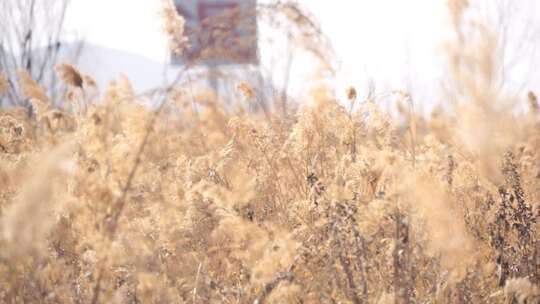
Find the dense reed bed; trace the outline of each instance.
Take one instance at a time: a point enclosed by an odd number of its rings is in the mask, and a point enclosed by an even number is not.
[[[536,303],[540,296],[540,242],[538,238],[540,190],[540,134],[537,97],[531,92],[522,98],[496,89],[493,73],[497,61],[489,44],[494,42],[483,27],[478,40],[471,41],[461,34],[465,2],[451,1],[457,36],[448,49],[452,64],[448,75],[454,94],[429,117],[416,114],[413,97],[406,92],[393,92],[394,104],[400,114],[391,116],[380,104],[381,98],[352,87],[338,95],[330,85],[314,85],[294,110],[283,111],[263,106],[258,89],[247,82],[239,83],[236,104],[225,106],[218,94],[205,89],[182,86],[169,87],[150,97],[155,107],[145,106],[148,98],[135,94],[127,78],[119,78],[100,93],[91,77],[66,64],[56,68],[68,91],[64,107],[54,107],[44,89],[22,70],[19,84],[33,107],[3,109],[0,116],[0,303]],[[165,15],[174,50],[180,51],[186,41],[181,30],[182,19],[170,10]],[[526,112],[515,111],[516,106],[526,104]],[[0,76],[0,91],[7,88]]]

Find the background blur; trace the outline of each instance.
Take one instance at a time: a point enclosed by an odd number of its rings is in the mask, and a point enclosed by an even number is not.
[[[447,71],[445,63],[445,43],[450,38],[451,22],[445,0],[369,0],[353,1],[299,0],[298,4],[312,14],[332,46],[336,72],[331,83],[338,93],[353,84],[359,92],[403,90],[411,93],[418,104],[428,110],[438,102]],[[171,55],[158,13],[162,1],[154,0],[71,0],[66,13],[62,40],[72,44],[74,49],[84,42],[80,59],[75,63],[83,72],[93,76],[101,88],[124,73],[131,81],[136,91],[141,93],[169,82],[177,75],[182,63]],[[540,40],[540,2],[533,0],[498,0],[494,1],[481,1],[468,11],[500,31],[498,39],[504,66],[500,67],[506,86],[519,93],[540,89],[540,75],[531,73],[539,65],[540,53],[538,47]],[[317,80],[319,68],[302,49],[286,43],[269,23],[257,20],[259,57],[257,61],[219,67],[204,65],[203,69],[207,68],[229,73],[227,78],[233,81],[263,82],[271,86],[270,90],[284,91],[287,96],[298,98],[304,95],[306,80]],[[177,0],[176,5],[185,8],[184,15],[194,14],[199,3],[217,3],[217,7],[239,2],[234,0]],[[208,78],[214,87],[219,84],[218,77]],[[189,26],[198,27],[190,21],[190,16],[185,16]],[[257,4],[267,4],[273,1],[261,0]],[[62,60],[70,62],[71,58],[67,56]]]

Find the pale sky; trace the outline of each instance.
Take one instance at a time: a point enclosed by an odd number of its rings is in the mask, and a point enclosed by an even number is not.
[[[380,86],[396,89],[405,89],[407,78],[413,79],[416,87],[433,87],[433,83],[442,75],[443,54],[442,43],[448,38],[449,26],[449,19],[445,0],[299,0],[301,4],[308,8],[319,21],[325,33],[330,37],[341,64],[338,79],[344,87],[350,84],[364,85],[367,74]],[[161,25],[158,13],[161,0],[72,0],[72,6],[68,16],[67,24],[71,33],[84,37],[87,42],[140,55],[155,61],[164,63],[168,57],[166,37],[161,33]],[[535,3],[535,0],[520,0],[519,4]]]
[[[158,61],[162,61],[165,53],[166,38],[161,31],[161,22],[158,14],[160,0],[72,0],[66,23],[67,28],[74,34],[82,36],[87,42],[136,53]]]
[[[321,23],[323,28],[334,41],[334,45],[344,57],[375,56],[393,55],[396,46],[402,46],[409,40],[423,50],[432,48],[438,41],[446,20],[445,0],[360,0],[356,1],[344,0],[331,1],[323,0],[304,0],[300,3],[307,7]],[[163,45],[166,39],[160,32],[161,25],[158,15],[160,0],[73,0],[68,17],[67,27],[85,37],[89,42],[104,45],[113,48],[129,50],[156,60],[163,60]]]
[[[372,72],[377,79],[381,75],[387,75],[392,82],[400,79],[394,68],[406,64],[409,56],[413,54],[426,60],[425,64],[433,64],[428,60],[433,60],[445,25],[446,15],[444,0],[360,0],[356,1],[344,0],[331,1],[323,0],[304,0],[300,3],[305,6],[319,19],[323,29],[330,38],[342,63],[345,74],[353,74],[359,70]],[[160,0],[73,0],[67,24],[71,31],[83,36],[88,42],[135,53],[160,62],[167,58],[166,39],[160,31],[161,25],[158,15]]]

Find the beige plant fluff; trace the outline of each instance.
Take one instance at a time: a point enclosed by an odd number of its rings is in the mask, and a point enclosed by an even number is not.
[[[165,33],[169,39],[169,45],[170,49],[176,53],[177,55],[181,55],[188,46],[188,39],[184,33],[185,20],[183,16],[179,15],[174,4],[173,0],[162,0],[161,18],[162,17],[164,26],[163,29]]]
[[[0,73],[0,94],[5,92],[9,89],[9,85],[6,74],[2,72],[0,72]]]
[[[415,93],[389,88],[351,87],[337,95],[338,81],[314,72],[315,82],[305,78],[297,90],[304,93],[285,102],[267,89],[274,86],[230,77],[231,91],[216,91],[195,81],[181,81],[140,94],[125,74],[99,89],[95,80],[68,64],[58,64],[57,71],[70,95],[51,94],[25,71],[18,71],[19,81],[8,86],[32,106],[0,108],[0,303],[442,303],[538,303],[540,278],[540,120],[536,93],[508,92],[497,87],[497,32],[472,19],[473,1],[447,0],[454,34],[446,49],[448,58],[447,91],[433,113],[422,114]],[[316,21],[293,2],[260,3],[256,6],[259,20],[278,23],[298,35],[290,38],[324,62],[333,62]],[[173,47],[178,53],[186,47],[183,19],[178,15],[172,1],[167,1],[162,16]],[[193,79],[208,75],[189,72]],[[84,101],[84,111],[76,106]]]
[[[31,75],[25,70],[18,70],[17,73],[19,77],[19,84],[22,90],[23,95],[27,98],[33,98],[38,99],[44,102],[48,102],[51,100],[48,96],[44,87],[40,85],[32,79]]]
[[[61,63],[63,64],[57,64],[55,68],[59,78],[67,85],[74,88],[82,88],[84,83],[83,76],[75,67],[69,64]]]
[[[536,285],[532,283],[526,278],[512,278],[505,283],[504,290],[505,294],[510,298],[514,297],[520,304],[537,302],[540,298],[540,291]]]

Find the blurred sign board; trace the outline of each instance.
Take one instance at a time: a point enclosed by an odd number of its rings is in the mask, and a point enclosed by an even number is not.
[[[176,0],[175,3],[178,11],[186,20],[186,34],[189,39],[190,47],[180,56],[173,55],[172,64],[184,64],[188,62],[203,65],[215,66],[229,64],[258,64],[257,29],[256,6],[256,0]]]

